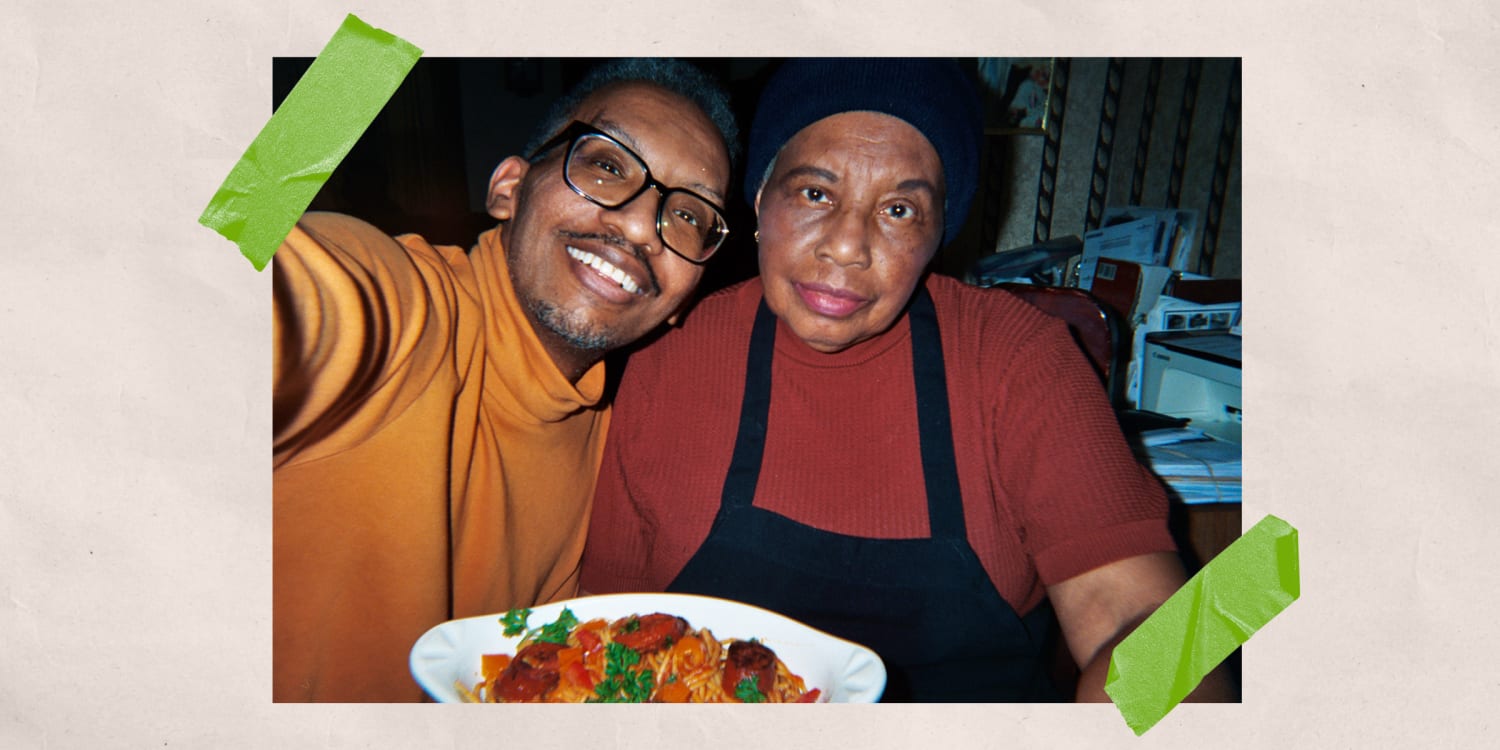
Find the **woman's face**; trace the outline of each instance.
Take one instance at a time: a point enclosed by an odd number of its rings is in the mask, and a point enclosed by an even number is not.
[[[894,116],[871,112],[847,112],[827,117],[803,129],[783,147],[756,199],[760,270],[767,306],[813,349],[824,352],[836,352],[888,330],[903,311],[944,233],[944,180],[940,159],[924,135]]]

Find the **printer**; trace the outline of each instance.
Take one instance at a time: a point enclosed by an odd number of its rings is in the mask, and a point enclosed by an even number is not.
[[[1152,332],[1144,337],[1144,349],[1141,353],[1140,409],[1190,420],[1190,425],[1219,440],[1240,444],[1242,427],[1241,338],[1236,332],[1211,331]]]
[[[1142,402],[1142,379],[1145,361],[1146,338],[1165,333],[1234,332],[1237,338],[1240,329],[1241,303],[1237,301],[1220,303],[1198,303],[1162,294],[1149,302],[1143,315],[1132,322],[1129,347],[1130,356],[1126,370],[1123,396],[1126,403],[1133,408],[1148,409]]]

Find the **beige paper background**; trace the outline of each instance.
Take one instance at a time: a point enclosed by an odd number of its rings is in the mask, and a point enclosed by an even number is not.
[[[0,602],[0,747],[526,746],[837,747],[1033,746],[1248,747],[1446,746],[1487,744],[1500,683],[1495,601],[1500,565],[1493,547],[1497,370],[1495,279],[1500,49],[1496,6],[1486,2],[1207,3],[756,2],[724,7],[703,0],[621,4],[601,18],[592,2],[414,2],[170,3],[165,11],[24,0],[0,8]],[[270,280],[195,218],[269,115],[272,57],[316,55],[349,11],[422,47],[428,55],[676,54],[1243,55],[1247,345],[1246,526],[1272,512],[1301,530],[1302,598],[1253,638],[1244,659],[1244,704],[1182,707],[1137,739],[1112,706],[841,706],[756,713],[753,709],[586,707],[299,706],[270,704]]]

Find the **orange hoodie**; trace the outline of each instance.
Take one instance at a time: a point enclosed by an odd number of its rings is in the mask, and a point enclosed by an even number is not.
[[[273,700],[380,701],[417,700],[423,696],[407,669],[410,646],[427,628],[447,620],[573,597],[609,414],[598,402],[605,381],[602,363],[573,385],[552,364],[514,296],[497,228],[484,233],[471,254],[409,235],[395,238],[346,215],[306,214],[275,255],[273,514]]]

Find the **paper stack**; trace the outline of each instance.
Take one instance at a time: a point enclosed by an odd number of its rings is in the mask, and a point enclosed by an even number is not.
[[[1186,504],[1209,503],[1239,503],[1241,499],[1241,446],[1212,438],[1200,430],[1188,427],[1145,431],[1141,433],[1137,453],[1167,487],[1170,495]]]

